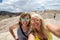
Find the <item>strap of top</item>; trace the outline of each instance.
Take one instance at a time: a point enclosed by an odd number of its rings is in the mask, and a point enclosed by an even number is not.
[[[27,38],[29,37],[23,32],[22,26],[21,28],[20,23],[19,24],[20,28],[23,35]]]

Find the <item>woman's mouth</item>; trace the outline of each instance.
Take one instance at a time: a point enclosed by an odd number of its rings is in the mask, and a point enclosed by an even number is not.
[[[24,21],[23,24],[27,24],[28,23]]]

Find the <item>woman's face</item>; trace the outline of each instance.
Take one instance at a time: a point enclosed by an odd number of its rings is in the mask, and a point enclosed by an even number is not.
[[[38,29],[40,28],[41,24],[40,19],[36,17],[32,17],[31,22],[31,23],[33,27],[33,28]]]
[[[29,16],[28,15],[23,18],[21,18],[21,21],[22,25],[28,25],[28,24],[30,20]]]

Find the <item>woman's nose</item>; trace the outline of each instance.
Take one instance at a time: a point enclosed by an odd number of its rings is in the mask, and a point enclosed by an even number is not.
[[[35,22],[34,20],[33,24],[37,24],[36,20]]]

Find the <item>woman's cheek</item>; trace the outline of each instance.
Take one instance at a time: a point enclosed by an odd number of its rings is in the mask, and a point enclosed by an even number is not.
[[[34,22],[34,25],[39,26],[40,26],[40,23],[38,22]]]

